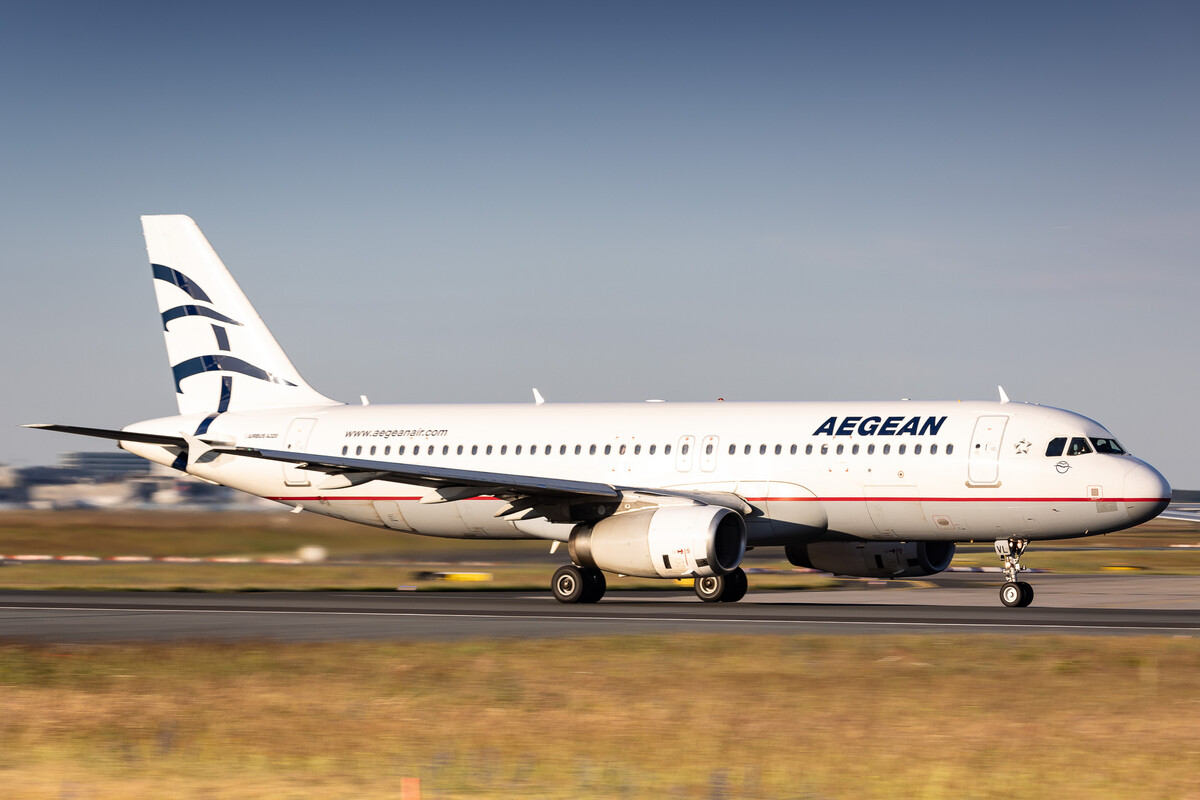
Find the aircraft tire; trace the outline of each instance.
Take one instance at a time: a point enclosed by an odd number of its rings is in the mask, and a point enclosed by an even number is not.
[[[738,602],[744,597],[748,589],[748,579],[745,572],[739,567],[734,570],[726,576],[727,582],[726,590],[721,599],[722,602]]]
[[[602,571],[596,568],[582,568],[582,572],[585,585],[583,596],[579,602],[586,603],[596,603],[603,597],[606,591],[606,580]]]
[[[1022,594],[1021,599],[1018,604],[1018,607],[1028,607],[1033,601],[1035,593],[1032,585],[1026,582],[1017,582],[1017,585],[1020,589]]]
[[[583,570],[574,564],[561,566],[553,575],[551,588],[556,600],[562,603],[570,604],[586,602],[585,598],[590,583],[585,577]]]
[[[698,578],[694,582],[694,590],[697,596],[704,602],[736,602],[744,596],[748,587],[748,581],[744,572],[740,567],[731,572],[724,575]]]
[[[724,576],[708,576],[694,579],[694,592],[702,601],[715,603],[720,601],[725,588],[726,581]]]
[[[1007,582],[1000,588],[1000,596],[1002,604],[1007,607],[1022,607],[1026,594],[1019,583],[1013,582]],[[1030,592],[1030,599],[1032,599],[1032,592]]]

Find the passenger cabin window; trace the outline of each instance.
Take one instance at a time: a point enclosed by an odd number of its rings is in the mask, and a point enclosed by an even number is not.
[[[565,455],[567,450],[567,446],[565,444],[560,446],[560,449],[559,454],[561,455]]]
[[[842,444],[838,444],[836,448],[836,454],[841,456],[844,452],[844,445]]]
[[[402,446],[399,446],[397,451],[398,455],[404,455],[406,447],[405,445],[400,445]]]
[[[670,455],[672,446],[669,444],[665,444],[664,447],[663,451],[664,455]]]
[[[775,455],[780,455],[782,452],[782,445],[776,443],[774,451]]]
[[[486,446],[485,450],[485,454],[487,455],[491,455],[493,451],[493,446],[489,444],[489,445]]]
[[[604,454],[606,455],[610,455],[612,449],[611,445],[605,445],[604,450]]]
[[[822,455],[826,455],[828,454],[828,450],[829,448],[827,444],[822,444],[820,450],[820,454]]]
[[[882,449],[882,453],[885,455],[890,454],[891,450],[891,445],[889,444],[885,444]]]
[[[1127,453],[1119,443],[1115,439],[1107,438],[1091,438],[1090,440],[1097,453],[1108,454],[1122,455]]]
[[[375,455],[376,453],[376,446],[372,445],[370,448],[369,453],[371,455]]]
[[[592,444],[589,449],[589,454],[591,455],[595,455],[597,450],[597,446],[594,444]]]
[[[730,455],[734,455],[736,451],[736,445],[731,444],[728,451]]]
[[[463,445],[459,445],[458,447],[457,445],[457,455],[462,455],[464,450],[464,446]]]
[[[712,455],[713,451],[713,445],[710,443],[706,445],[705,452],[706,455]]]
[[[921,454],[922,450],[922,445],[917,443],[914,447],[914,454],[918,454],[917,455]]]
[[[639,455],[641,452],[642,447],[640,444],[636,444],[634,448],[634,455]]]
[[[471,450],[471,455],[477,455],[478,451],[478,446],[476,445],[472,445]]]
[[[930,454],[932,455],[936,455],[938,450],[938,445],[933,443],[930,447]]]
[[[761,444],[759,450],[760,455],[765,455],[767,446],[765,444]]]
[[[578,444],[577,444],[574,449],[574,454],[576,455],[580,455],[582,451],[582,446]]]
[[[813,451],[813,445],[811,444],[807,444],[805,450],[805,454],[807,455],[811,455]]]
[[[796,444],[792,444],[790,448],[790,454],[792,455],[796,455],[797,453],[798,448]]]
[[[344,445],[341,451],[342,456],[343,455],[347,455],[348,453],[348,445]]]
[[[875,445],[873,444],[869,444],[867,450],[867,454],[870,455],[874,454],[875,450]]]
[[[898,454],[901,455],[905,455],[907,446],[905,444],[901,444],[898,448]]]
[[[356,447],[356,455],[361,455],[362,453],[362,446],[360,445]]]
[[[627,451],[627,446],[623,444],[619,447],[619,454],[621,455],[625,455]]]
[[[1045,454],[1048,457],[1058,457],[1063,454],[1066,443],[1066,437],[1060,437],[1051,440],[1048,445]]]
[[[683,444],[681,447],[681,455],[688,455],[690,451],[690,444]]]
[[[649,448],[649,454],[653,456],[656,452],[656,445],[652,444]]]
[[[506,444],[501,446],[500,450],[500,454],[502,455],[506,455],[507,451],[507,446]]]
[[[518,445],[516,446],[515,447],[514,454],[517,455],[521,455],[522,451],[522,445]]]
[[[954,447],[953,444],[947,444],[945,450],[946,455],[951,455],[953,452]]]
[[[1092,451],[1090,446],[1085,438],[1077,437],[1072,439],[1068,448],[1068,455],[1073,456],[1091,453]]]
[[[853,455],[855,455],[859,454],[860,448],[859,444],[854,444],[852,447],[851,451]]]
[[[544,455],[550,455],[552,450],[552,446],[548,444],[544,446]],[[561,451],[565,452],[565,446],[563,446]]]
[[[751,445],[747,444],[744,448],[744,454],[748,456],[751,452]]]

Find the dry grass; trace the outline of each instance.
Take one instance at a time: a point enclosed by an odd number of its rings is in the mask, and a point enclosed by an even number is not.
[[[0,569],[0,589],[39,590],[100,590],[237,592],[242,591],[387,591],[402,586],[420,591],[467,591],[514,590],[548,592],[552,574],[561,561],[543,557],[541,564],[506,563],[475,565],[412,562],[401,565],[336,564],[275,565],[271,564],[173,564],[167,563],[97,564],[25,563]],[[784,575],[751,575],[753,589],[826,589],[841,585],[842,581],[818,574],[792,574]],[[608,576],[609,589],[681,589],[677,582]],[[428,573],[459,570],[484,571],[493,577],[488,582],[451,582],[424,576]]]
[[[133,554],[156,556],[260,556],[292,554],[302,545],[322,545],[334,556],[384,556],[400,559],[430,560],[431,554],[449,558],[475,558],[503,555],[543,554],[548,546],[542,541],[505,541],[455,540],[405,534],[310,514],[291,514],[283,510],[276,512],[135,511],[0,511],[0,554],[94,555],[102,557]]]
[[[7,798],[118,798],[139,797],[300,798],[398,797],[401,777],[420,777],[424,798],[526,797],[747,798],[829,797],[1008,798],[1015,792],[1041,797],[1200,798],[1200,693],[1193,678],[1200,670],[1200,643],[1196,639],[923,637],[745,637],[683,636],[541,641],[51,647],[12,645],[0,648],[0,784]]]

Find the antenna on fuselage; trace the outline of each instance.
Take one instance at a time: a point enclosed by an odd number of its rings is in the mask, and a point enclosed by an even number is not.
[[[1010,400],[1003,387],[998,385],[998,389],[1000,398],[1000,404],[1006,404],[1010,402]]]
[[[545,399],[536,387],[532,389],[535,405],[539,406],[545,404]]]

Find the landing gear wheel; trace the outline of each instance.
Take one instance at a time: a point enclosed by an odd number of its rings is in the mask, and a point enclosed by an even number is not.
[[[596,603],[604,596],[606,589],[606,580],[602,571],[596,568],[581,568],[585,585],[583,596],[579,602],[586,603]]]
[[[1019,583],[1011,582],[1007,582],[1001,587],[1000,596],[1002,603],[1007,607],[1021,607],[1026,594],[1020,587]]]
[[[697,578],[694,582],[694,591],[701,600],[707,602],[736,602],[744,596],[748,587],[748,581],[744,572],[740,567],[725,575]]]
[[[996,553],[1002,560],[1005,582],[1000,591],[1001,601],[1006,607],[1027,607],[1032,603],[1034,596],[1033,587],[1028,583],[1017,580],[1019,573],[1026,569],[1021,563],[1021,557],[1029,543],[1028,539],[996,539],[995,546]]]
[[[589,583],[580,567],[573,565],[564,565],[554,572],[551,589],[557,601],[570,604],[583,602],[588,589]]]
[[[722,597],[722,602],[738,602],[744,597],[748,589],[748,579],[745,572],[739,567],[726,576],[729,583],[726,592]]]

